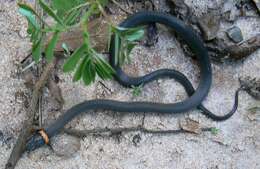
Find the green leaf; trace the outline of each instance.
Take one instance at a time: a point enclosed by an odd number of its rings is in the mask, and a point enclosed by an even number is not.
[[[78,67],[74,75],[73,80],[75,82],[81,79],[84,65],[86,58],[86,56],[81,62]]]
[[[108,73],[105,67],[104,69],[104,67],[101,62],[101,65],[100,63],[96,63],[95,66],[96,71],[100,77],[101,79],[106,80],[104,79],[109,79],[111,77],[109,73],[109,71]]]
[[[86,73],[87,65],[89,65],[90,61],[90,59],[88,56],[85,60],[82,71],[82,75],[83,79],[85,85],[89,85],[91,83],[91,79],[90,78]]]
[[[106,78],[107,76],[103,71],[101,67],[97,64],[95,65],[95,69],[99,77],[104,80],[108,78]]]
[[[31,42],[35,43],[38,42],[39,38],[41,37],[41,33],[39,29],[36,29],[32,28],[31,31],[31,37],[30,38]]]
[[[31,35],[31,33],[32,35],[35,30],[34,25],[33,26],[31,22],[28,22],[28,24],[27,33]]]
[[[96,74],[95,69],[92,62],[90,57],[87,57],[87,58],[84,64],[82,71],[83,80],[86,86],[87,85],[88,85],[95,80],[95,76]]]
[[[26,4],[18,3],[18,6],[23,9],[27,11],[28,11],[36,16],[37,14],[34,9],[30,6]]]
[[[67,60],[63,67],[63,71],[65,72],[69,72],[74,70],[76,66],[82,55],[86,49],[86,47],[87,46],[83,45],[77,49],[70,57],[68,60],[67,58]]]
[[[126,30],[122,32],[124,34],[122,35],[132,34],[140,30],[144,30],[145,27],[143,26],[136,26],[138,27],[126,28]]]
[[[53,58],[54,56],[54,49],[56,46],[59,36],[59,32],[57,32],[59,31],[55,32],[52,38],[48,44],[45,51],[46,58],[49,63]]]
[[[28,21],[35,29],[39,29],[40,27],[37,23],[36,18],[34,14],[35,13],[30,10],[28,10],[29,6],[28,8],[26,7],[24,8],[25,5],[21,6],[19,9],[19,13],[26,17]]]
[[[87,1],[81,0],[52,0],[51,6],[55,9],[58,10],[59,15],[62,16],[68,11],[73,8]]]
[[[26,16],[30,18],[26,18],[31,22],[34,24],[32,25],[36,27],[35,28],[39,29],[40,27],[37,23],[35,18],[37,17],[37,20],[38,18],[40,22],[46,26],[48,27],[50,26],[46,24],[43,17],[39,16],[35,10],[30,6],[26,4],[18,3],[19,8],[20,7],[19,11],[20,10],[22,9],[27,11],[29,12],[33,15],[34,19],[33,20],[28,16]],[[21,14],[21,12],[23,13],[24,11],[20,11]]]
[[[95,64],[103,74],[105,79],[108,78],[112,78],[114,73],[115,73],[114,69],[110,66],[111,65],[107,63],[102,57],[98,57],[96,60],[96,64]]]
[[[52,0],[52,4],[51,4],[53,8],[57,10],[61,10],[65,11],[70,9],[76,6],[77,6],[77,0]]]
[[[127,28],[118,26],[114,27],[112,27],[112,31],[115,33],[119,33],[121,35],[119,36],[125,37],[123,36],[134,34],[136,32],[141,31],[139,30],[144,30],[144,27],[142,26],[135,27],[131,28]]]
[[[39,0],[39,3],[43,10],[50,16],[59,23],[59,24],[64,25],[60,17],[56,15],[54,11],[42,0]]]
[[[127,54],[128,56],[136,45],[135,43],[128,43],[127,46]]]
[[[91,63],[88,65],[88,68],[86,72],[89,77],[90,75],[91,81],[92,82],[94,82],[96,77],[95,64],[94,66],[93,62],[89,62]]]
[[[131,42],[133,41],[140,40],[144,35],[144,29],[143,31],[142,29],[128,34],[125,36],[125,39]]]
[[[118,32],[118,33],[126,31],[132,28],[127,28],[118,26],[114,27],[116,26],[112,26],[112,30],[114,33]]]
[[[81,10],[76,10],[78,11],[74,11],[69,14],[65,19],[64,21],[65,25],[70,25],[68,26],[75,24],[77,19],[80,15],[81,14]]]
[[[32,55],[35,62],[38,63],[40,59],[41,54],[41,50],[42,40],[41,38],[37,43],[33,44],[32,51]]]
[[[115,64],[123,65],[126,61],[130,62],[130,57],[129,55],[132,50],[135,46],[136,45],[134,42],[134,41],[139,40],[144,36],[144,31],[143,27],[126,28],[122,27],[113,27],[112,25],[111,30],[114,34],[114,39],[113,44],[114,42],[114,46],[115,52],[114,50],[115,60]]]

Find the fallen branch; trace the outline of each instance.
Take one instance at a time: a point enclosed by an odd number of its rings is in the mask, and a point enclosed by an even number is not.
[[[5,169],[14,169],[16,164],[24,151],[25,151],[26,142],[29,136],[30,136],[33,129],[33,122],[34,116],[38,109],[37,104],[38,106],[38,101],[39,97],[41,94],[42,89],[45,85],[46,84],[49,77],[54,68],[56,61],[56,59],[52,59],[54,60],[46,66],[40,78],[36,84],[32,94],[32,98],[29,107],[26,112],[27,112],[26,117],[27,115],[27,120],[25,120],[23,124],[21,133],[20,133],[11,153],[7,163],[5,167]]]
[[[139,132],[137,131],[147,134],[170,134],[189,133],[193,133],[182,129],[170,130],[155,130],[147,129],[141,126],[137,126],[139,127],[120,128],[116,128],[112,129],[108,128],[98,129],[86,130],[68,129],[64,129],[64,132],[67,134],[81,138],[85,137],[89,135],[102,135],[100,134],[111,136],[120,134],[124,132]],[[212,128],[202,128],[201,131],[212,131]]]

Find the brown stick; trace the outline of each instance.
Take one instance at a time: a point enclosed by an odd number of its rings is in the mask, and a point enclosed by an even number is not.
[[[31,132],[33,128],[33,123],[34,115],[36,112],[38,108],[37,106],[39,97],[41,94],[42,89],[45,85],[50,75],[53,70],[55,65],[56,59],[52,59],[54,60],[46,66],[40,78],[36,84],[32,94],[32,97],[29,108],[27,110],[27,115],[26,113],[27,119],[28,120],[25,120],[23,124],[21,133],[20,133],[11,153],[7,163],[5,167],[5,169],[14,169],[16,164],[24,151],[25,151],[26,142],[31,133]]]
[[[116,134],[120,134],[123,132],[135,132],[139,131],[143,133],[150,134],[171,134],[188,133],[192,133],[190,132],[182,129],[170,130],[155,130],[147,129],[141,126],[137,126],[139,127],[120,128],[111,129],[109,128],[98,129],[86,130],[68,129],[64,129],[64,132],[67,134],[75,136],[80,138],[85,137],[89,135],[96,135],[105,134],[109,136],[115,135]],[[202,128],[201,131],[211,131],[212,128]]]

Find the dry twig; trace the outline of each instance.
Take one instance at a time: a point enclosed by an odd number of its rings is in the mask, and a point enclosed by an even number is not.
[[[33,91],[31,101],[29,107],[26,112],[27,120],[25,120],[23,124],[21,133],[20,133],[11,153],[7,163],[5,167],[5,169],[14,169],[16,164],[24,151],[25,151],[26,142],[31,133],[33,129],[33,125],[34,117],[35,114],[38,109],[37,104],[38,106],[38,100],[41,94],[42,89],[45,85],[50,75],[54,68],[56,61],[56,59],[52,59],[54,60],[46,66],[40,78],[36,84]]]
[[[188,133],[192,133],[190,132],[182,129],[170,130],[155,130],[147,129],[141,126],[136,126],[138,127],[120,128],[116,128],[112,129],[108,128],[98,129],[85,130],[69,129],[64,129],[64,132],[67,134],[82,138],[87,136],[90,135],[102,135],[100,134],[111,136],[123,133],[124,132],[139,132],[137,131],[147,134],[171,134]],[[211,131],[212,128],[203,128],[200,130],[205,131]]]

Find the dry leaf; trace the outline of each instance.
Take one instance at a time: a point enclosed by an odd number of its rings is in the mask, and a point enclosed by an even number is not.
[[[186,131],[197,134],[201,133],[201,127],[199,123],[199,122],[196,121],[189,118],[184,118],[186,119],[180,120],[180,128]]]
[[[252,107],[254,108],[250,108],[249,111],[248,115],[247,116],[249,120],[254,121],[259,121],[260,119],[260,107]]]

